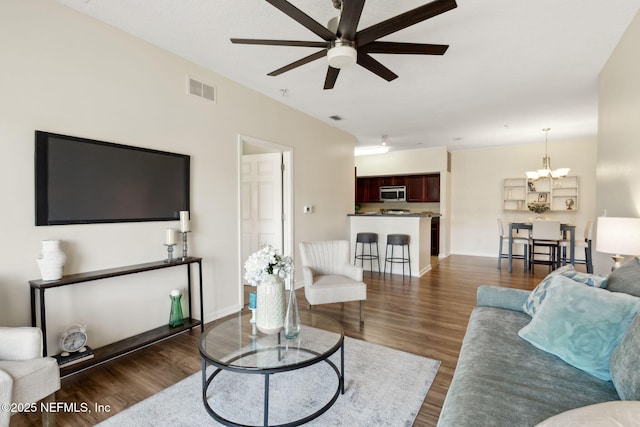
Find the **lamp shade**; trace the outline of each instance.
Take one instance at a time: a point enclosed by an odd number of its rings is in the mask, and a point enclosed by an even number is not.
[[[636,256],[640,255],[640,218],[608,217],[599,217],[597,221],[596,246],[596,251],[604,253],[623,255],[631,255]]]

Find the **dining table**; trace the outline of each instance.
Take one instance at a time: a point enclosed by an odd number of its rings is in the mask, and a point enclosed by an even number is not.
[[[520,230],[525,230],[529,234],[534,225],[530,222],[510,222],[509,227],[508,261],[508,272],[512,272],[513,248],[513,239],[514,231],[519,234]],[[565,240],[568,234],[570,244],[569,247],[570,264],[574,266],[575,260],[575,225],[563,223],[561,225],[561,231]]]

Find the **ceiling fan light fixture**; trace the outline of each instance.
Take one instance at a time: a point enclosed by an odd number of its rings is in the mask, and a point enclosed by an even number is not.
[[[337,32],[340,19],[340,18],[339,14],[338,16],[332,18],[328,21],[327,25],[327,29],[329,29],[332,33],[336,34]]]
[[[354,43],[346,41],[337,41],[328,49],[327,56],[328,64],[333,68],[339,69],[346,68],[356,63],[357,59],[357,53]]]

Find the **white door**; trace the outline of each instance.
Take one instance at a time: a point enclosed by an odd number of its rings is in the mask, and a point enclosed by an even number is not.
[[[242,264],[254,252],[264,245],[269,244],[283,252],[283,244],[282,153],[267,153],[265,154],[242,155]]]

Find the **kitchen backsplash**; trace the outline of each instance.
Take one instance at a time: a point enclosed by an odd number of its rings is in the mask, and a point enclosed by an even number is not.
[[[409,209],[413,213],[431,212],[432,213],[440,213],[440,203],[422,203],[392,202],[388,202],[384,203],[361,203],[359,213],[368,212],[380,212],[380,209]]]

